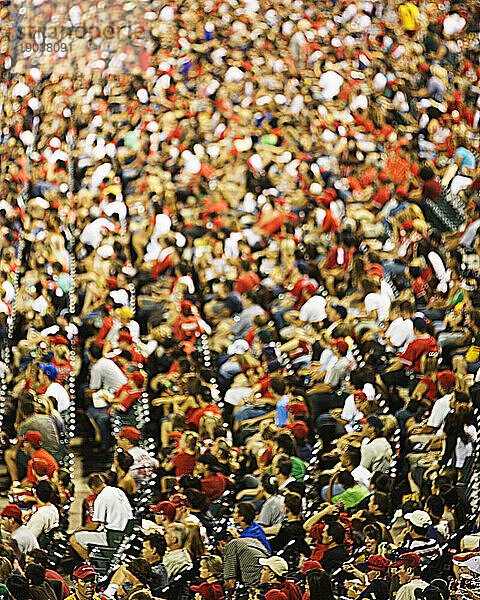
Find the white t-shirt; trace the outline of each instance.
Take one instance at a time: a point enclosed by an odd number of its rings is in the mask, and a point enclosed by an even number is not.
[[[414,579],[414,580],[401,586],[398,591],[396,595],[396,600],[416,600],[415,589],[423,589],[429,585],[421,579]]]
[[[429,418],[426,425],[433,428],[438,431],[435,434],[439,436],[443,434],[443,425],[445,421],[446,417],[450,411],[450,402],[452,398],[452,394],[447,394],[436,401],[433,406],[432,411]]]
[[[124,530],[129,520],[133,518],[132,508],[123,490],[109,486],[106,486],[95,499],[92,521],[104,524],[106,529],[119,530]]]
[[[401,350],[412,341],[415,337],[413,329],[413,323],[411,319],[404,320],[402,317],[397,317],[390,325],[385,333],[385,337],[388,339],[391,346]]]
[[[368,316],[372,311],[377,311],[377,321],[380,322],[384,321],[388,318],[391,301],[389,297],[385,294],[381,293],[369,293],[365,298],[364,302],[365,310]]]
[[[64,386],[56,382],[52,382],[47,388],[45,394],[47,397],[52,396],[56,399],[57,403],[57,410],[61,413],[69,409],[70,405],[70,398],[68,393]]]
[[[300,320],[308,322],[319,322],[323,321],[327,317],[325,309],[326,305],[326,300],[321,296],[316,295],[307,300],[300,310]]]
[[[80,240],[83,244],[87,244],[96,248],[99,246],[103,239],[102,232],[104,228],[110,231],[114,231],[115,228],[113,223],[109,219],[103,218],[98,218],[93,221],[87,224],[84,228],[80,236]]]
[[[456,446],[455,453],[456,460],[455,467],[461,469],[464,465],[466,458],[470,456],[473,451],[473,447],[472,442],[477,442],[477,432],[474,425],[470,425],[465,427],[465,431],[470,437],[472,441],[466,444],[458,437]]]
[[[151,475],[154,469],[158,468],[159,464],[158,460],[153,457],[144,449],[138,446],[135,446],[128,451],[134,459],[134,463],[130,469],[131,474],[134,478],[137,485],[141,484],[146,479]]]
[[[59,525],[59,513],[57,508],[52,504],[48,505],[42,506],[33,514],[27,524],[27,526],[37,538],[42,533],[47,533]]]
[[[15,289],[11,282],[7,280],[6,280],[2,283],[2,287],[5,291],[6,292],[5,297],[5,302],[10,303],[14,302],[15,294]]]
[[[370,490],[370,482],[372,474],[369,470],[361,465],[360,465],[351,471],[351,474],[357,484],[361,485],[366,488]]]

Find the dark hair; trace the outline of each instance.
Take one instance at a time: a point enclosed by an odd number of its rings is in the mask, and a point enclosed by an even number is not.
[[[343,525],[337,521],[332,521],[327,525],[328,529],[328,535],[332,537],[334,543],[339,544],[343,544],[345,537],[345,529]]]
[[[338,483],[341,485],[346,489],[355,486],[355,480],[351,473],[350,472],[346,470],[342,470],[338,475]]]
[[[379,525],[375,523],[371,523],[364,527],[362,532],[364,536],[374,540],[377,542],[381,541],[383,536],[382,531]]]
[[[278,436],[276,441],[277,443],[278,451],[290,457],[292,456],[296,456],[297,454],[296,442],[288,433],[283,433]]]
[[[381,513],[387,515],[389,514],[391,504],[389,495],[383,492],[378,492],[373,493],[373,502],[378,508]]]
[[[128,472],[134,463],[134,460],[132,456],[129,452],[119,451],[118,450],[116,454],[119,467],[125,472]]]
[[[33,402],[28,401],[24,401],[22,404],[21,410],[22,412],[25,416],[29,416],[35,413],[35,407]]]
[[[41,480],[36,484],[35,488],[35,492],[38,498],[42,502],[50,502],[52,495],[53,490],[52,486],[50,482],[45,480]]]
[[[344,452],[350,463],[354,468],[358,467],[360,465],[361,455],[360,448],[359,448],[352,446],[348,446],[345,450]]]
[[[15,600],[30,600],[30,590],[28,580],[24,576],[18,575],[11,575],[7,580],[6,584],[8,589],[10,593],[14,596]]]
[[[379,471],[374,472],[370,481],[370,484],[375,486],[375,491],[382,492],[387,494],[391,492],[393,482],[392,478],[385,474]]]
[[[32,563],[27,566],[25,570],[25,574],[30,584],[34,586],[39,586],[43,584],[45,580],[45,566],[38,564]]]
[[[89,476],[87,483],[88,487],[93,488],[93,487],[97,488],[101,486],[105,483],[105,480],[102,474],[98,473],[94,473]]]
[[[39,548],[35,548],[27,553],[27,556],[33,559],[33,560],[37,565],[41,565],[46,568],[48,564],[49,557],[48,553],[44,550]]]
[[[440,495],[432,495],[427,498],[425,504],[425,508],[431,512],[434,517],[440,518],[443,516],[444,508],[444,502]]]
[[[271,389],[277,394],[280,395],[284,394],[287,386],[286,382],[282,379],[276,377],[271,379],[270,384]]]
[[[311,599],[321,598],[325,600],[332,600],[334,599],[330,578],[328,574],[324,569],[318,568],[307,570],[306,579],[308,583],[310,594],[309,593]]]
[[[180,477],[179,482],[179,487],[184,489],[186,494],[186,491],[192,488],[202,492],[202,487],[200,479],[191,475],[184,475]]]
[[[195,510],[199,510],[201,512],[206,512],[209,506],[206,494],[203,492],[192,487],[184,490],[184,493],[188,500],[190,507]]]
[[[271,475],[267,473],[264,473],[261,479],[261,484],[263,488],[267,494],[274,495],[278,494],[279,488],[277,480]]]
[[[255,518],[256,512],[255,506],[250,502],[239,502],[236,507],[238,513],[248,525],[252,524]]]
[[[139,558],[134,558],[127,566],[127,570],[139,580],[142,584],[147,584],[151,581],[152,577],[152,570],[150,565],[145,559]]]
[[[290,476],[292,471],[292,462],[289,456],[281,454],[278,459],[276,466],[279,470],[280,474],[286,477]]]
[[[101,359],[103,355],[103,351],[102,347],[98,344],[96,343],[92,343],[89,348],[88,351],[91,356],[96,360],[97,360]]]
[[[286,493],[284,499],[284,504],[288,509],[294,516],[300,516],[302,509],[302,497],[296,494],[292,493]]]
[[[163,535],[159,533],[151,533],[145,537],[144,541],[148,541],[152,549],[154,549],[162,559],[166,551],[166,543],[165,539]]]

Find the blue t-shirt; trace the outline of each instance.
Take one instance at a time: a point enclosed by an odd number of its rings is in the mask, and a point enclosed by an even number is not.
[[[464,147],[460,147],[456,149],[454,157],[456,159],[460,157],[462,158],[462,162],[461,167],[465,166],[471,168],[476,168],[476,162],[473,153]]]
[[[258,523],[254,521],[251,525],[241,532],[240,537],[243,538],[253,538],[259,540],[266,548],[271,555],[271,547],[268,541],[265,533],[262,527]]]
[[[276,404],[275,425],[279,427],[284,427],[288,422],[289,413],[287,409],[287,405],[290,400],[289,396],[284,396],[278,399]]]

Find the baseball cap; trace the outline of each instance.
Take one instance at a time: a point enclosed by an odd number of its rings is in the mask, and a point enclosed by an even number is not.
[[[345,340],[344,338],[339,338],[335,340],[330,341],[332,345],[337,347],[338,351],[343,355],[346,355],[348,351],[348,344]]]
[[[453,556],[453,563],[458,566],[467,567],[472,573],[480,574],[480,555],[476,553],[468,552],[470,553],[463,553],[457,554]]]
[[[368,571],[372,570],[377,571],[382,573],[386,572],[390,565],[388,559],[383,556],[379,555],[371,555],[366,562],[362,562],[357,565],[360,570],[364,571]]]
[[[417,317],[412,320],[414,328],[421,332],[425,332],[427,328],[427,325],[426,320],[420,317]]]
[[[277,589],[273,589],[266,592],[265,596],[265,600],[288,600],[288,598],[286,594],[282,591]]]
[[[444,370],[436,374],[436,379],[444,388],[449,389],[455,386],[456,381],[455,372],[448,370]]]
[[[139,430],[137,428],[129,426],[125,426],[127,427],[123,427],[117,436],[119,438],[125,438],[129,439],[133,441],[137,441],[140,440],[141,434]]]
[[[284,576],[288,571],[288,565],[286,561],[282,558],[278,556],[271,556],[271,557],[259,559],[259,564],[263,566],[267,566],[271,570],[278,576]]]
[[[367,397],[365,393],[361,390],[355,390],[353,394],[354,400],[357,401],[363,402],[367,400]]]
[[[413,552],[409,552],[402,554],[398,560],[391,563],[389,567],[397,567],[403,565],[411,567],[418,567],[420,564],[420,556]]]
[[[50,364],[42,363],[40,361],[39,366],[43,372],[47,375],[47,377],[53,381],[57,378],[58,372],[55,366]]]
[[[222,587],[220,583],[213,583],[203,582],[199,585],[193,585],[189,588],[195,593],[199,593],[204,600],[220,600],[226,597]]]
[[[74,570],[72,576],[77,579],[83,579],[89,576],[97,576],[97,573],[92,565],[88,564],[84,564]]]
[[[381,431],[383,428],[383,423],[381,419],[376,415],[371,415],[366,418],[366,421],[369,425],[374,427],[376,431]]]
[[[166,501],[162,501],[154,505],[150,505],[149,509],[151,513],[165,515],[170,521],[174,521],[176,510],[176,506],[172,502]]]
[[[125,331],[121,331],[119,334],[118,339],[119,342],[124,342],[131,343],[133,339],[131,334],[129,332]]]
[[[331,308],[337,312],[340,315],[341,319],[345,319],[347,316],[347,310],[344,306],[337,304],[335,305],[331,305]]]
[[[308,427],[305,422],[301,421],[296,421],[292,424],[288,424],[287,423],[286,428],[290,429],[295,436],[299,438],[305,438],[308,434],[309,430]]]
[[[309,570],[317,568],[321,568],[321,564],[318,561],[314,560],[308,560],[303,563],[303,564],[300,571],[301,573],[306,574]]]
[[[404,520],[409,522],[416,527],[425,528],[432,524],[432,521],[428,513],[422,510],[415,510],[414,512],[408,513],[404,516]]]
[[[9,517],[17,519],[21,519],[22,517],[22,512],[19,506],[15,504],[7,504],[3,509],[1,513],[0,514],[1,517]]]
[[[287,403],[287,410],[293,414],[295,416],[301,415],[303,414],[308,415],[308,409],[305,403],[303,402],[295,402],[291,403]]]
[[[25,436],[21,437],[19,441],[26,441],[34,445],[41,446],[43,441],[42,436],[38,431],[31,430],[26,432]]]

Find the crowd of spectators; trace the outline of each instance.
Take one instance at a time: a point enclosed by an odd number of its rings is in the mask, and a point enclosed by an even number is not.
[[[480,3],[379,0],[220,0],[163,2],[13,0],[0,3],[0,230],[0,422],[3,463],[0,557],[0,598],[16,600],[224,600],[332,600],[345,597],[366,600],[478,600],[480,596],[480,545],[478,455],[480,372],[480,68]],[[84,472],[90,493],[84,496],[75,487],[75,460]],[[73,525],[71,505],[82,503],[82,525]]]

